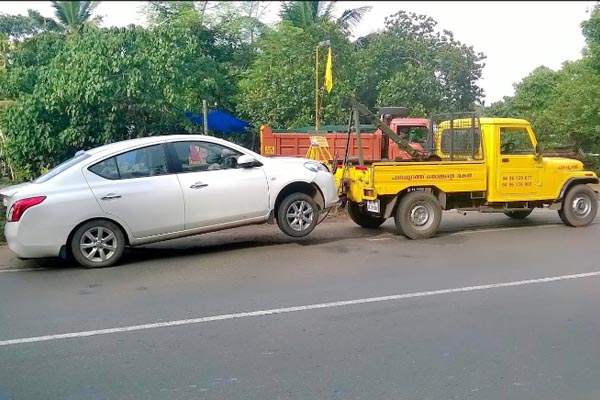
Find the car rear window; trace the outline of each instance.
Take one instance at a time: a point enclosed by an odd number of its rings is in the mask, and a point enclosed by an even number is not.
[[[72,166],[90,157],[90,155],[86,153],[77,153],[75,156],[65,161],[57,166],[51,170],[42,175],[32,182],[34,183],[43,183],[49,180],[63,172]]]

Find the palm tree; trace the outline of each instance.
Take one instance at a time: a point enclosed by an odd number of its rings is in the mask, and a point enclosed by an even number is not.
[[[56,21],[62,30],[71,33],[79,32],[84,26],[97,26],[102,21],[102,17],[98,16],[92,18],[92,14],[96,7],[99,5],[100,1],[52,1],[52,5],[55,10]]]
[[[337,1],[283,1],[281,10],[279,14],[283,21],[287,21],[296,27],[305,28],[317,23],[322,20],[333,20],[333,14]],[[342,15],[336,20],[348,34],[361,21],[364,16],[373,7],[367,6],[345,10]]]

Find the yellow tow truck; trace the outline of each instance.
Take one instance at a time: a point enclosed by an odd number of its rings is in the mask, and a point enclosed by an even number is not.
[[[516,219],[526,218],[534,208],[546,207],[557,211],[562,221],[567,225],[574,227],[589,225],[594,219],[598,208],[598,193],[589,185],[599,183],[596,173],[583,169],[582,161],[566,158],[544,156],[540,151],[536,137],[528,121],[514,118],[478,118],[475,113],[447,114],[432,118],[428,137],[422,151],[415,150],[384,123],[384,117],[378,117],[361,104],[352,99],[347,99],[347,103],[357,112],[383,131],[401,148],[411,155],[411,160],[385,160],[368,164],[345,158],[341,163],[334,162],[335,175],[342,201],[347,204],[349,216],[357,224],[366,228],[377,228],[388,218],[394,217],[397,231],[412,239],[428,238],[435,234],[440,224],[443,210],[499,212]]]

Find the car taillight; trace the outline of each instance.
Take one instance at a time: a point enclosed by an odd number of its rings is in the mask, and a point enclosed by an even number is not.
[[[8,222],[18,222],[23,214],[27,209],[31,207],[39,204],[45,200],[47,196],[39,196],[37,197],[33,197],[19,200],[14,203],[11,208],[8,215]]]

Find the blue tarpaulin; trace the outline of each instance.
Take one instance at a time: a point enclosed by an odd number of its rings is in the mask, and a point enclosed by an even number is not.
[[[239,119],[232,115],[220,110],[212,110],[207,117],[208,128],[212,130],[227,133],[243,133],[252,126],[247,122]],[[203,115],[196,116],[192,112],[188,111],[184,115],[193,122],[199,125],[203,125]]]

